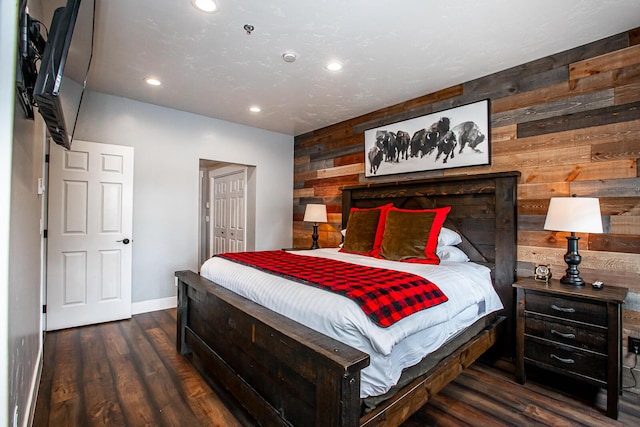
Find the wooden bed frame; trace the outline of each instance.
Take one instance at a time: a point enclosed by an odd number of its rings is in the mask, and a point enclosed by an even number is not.
[[[415,379],[389,399],[364,416],[360,397],[360,371],[370,363],[368,355],[256,304],[190,271],[177,271],[178,285],[177,350],[189,358],[206,380],[217,386],[222,385],[251,415],[261,425],[328,426],[398,426],[495,343],[501,334],[500,329],[506,329],[505,349],[511,347],[513,331],[513,291],[511,286],[515,278],[516,260],[516,188],[519,172],[509,172],[367,185],[343,188],[343,228],[351,207],[370,207],[392,202],[398,207],[417,208],[452,206],[446,225],[456,230],[464,237],[461,246],[473,261],[485,264],[491,268],[495,287],[506,308],[498,320],[452,352],[425,374]]]

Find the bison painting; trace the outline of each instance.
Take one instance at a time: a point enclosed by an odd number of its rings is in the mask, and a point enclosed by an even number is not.
[[[491,165],[490,122],[490,110],[489,99],[463,105],[451,107],[437,112],[393,122],[393,118],[398,116],[391,116],[387,119],[375,119],[381,125],[364,130],[365,177],[369,177],[485,165]],[[406,114],[413,116],[416,111],[407,111]],[[449,105],[450,101],[443,101],[441,105]]]

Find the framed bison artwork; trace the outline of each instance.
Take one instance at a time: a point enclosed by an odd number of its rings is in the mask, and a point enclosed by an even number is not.
[[[365,177],[471,166],[490,164],[489,99],[469,104],[411,119],[382,126],[365,131]]]

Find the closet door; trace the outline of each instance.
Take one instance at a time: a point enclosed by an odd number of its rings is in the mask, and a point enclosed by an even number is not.
[[[245,251],[245,228],[246,212],[245,204],[246,182],[245,171],[228,176],[229,184],[228,210],[226,214],[228,217],[228,224],[227,251],[232,252],[240,252]]]
[[[246,169],[227,175],[212,177],[213,199],[211,216],[213,220],[213,234],[212,255],[225,252],[240,252],[245,250],[246,230]]]

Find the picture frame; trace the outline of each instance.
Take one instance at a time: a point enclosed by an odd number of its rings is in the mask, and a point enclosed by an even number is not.
[[[370,178],[376,176],[437,170],[491,164],[490,125],[490,110],[489,99],[479,101],[407,120],[365,130],[365,143],[364,147],[365,161],[365,177]]]

